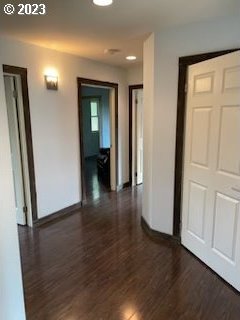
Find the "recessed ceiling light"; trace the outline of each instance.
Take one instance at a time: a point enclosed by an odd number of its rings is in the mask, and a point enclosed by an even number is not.
[[[93,2],[95,5],[102,6],[108,6],[112,4],[113,2],[113,0],[93,0]]]
[[[136,60],[138,58],[135,56],[127,56],[126,59],[130,61]]]

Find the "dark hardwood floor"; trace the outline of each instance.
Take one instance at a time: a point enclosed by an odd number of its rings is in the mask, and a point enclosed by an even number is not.
[[[201,320],[240,320],[240,295],[206,267],[187,251],[177,243],[164,239],[157,239],[153,241],[142,229],[140,223],[141,201],[141,188],[139,189],[126,189],[117,194],[110,193],[102,199],[93,202],[74,214],[50,224],[34,229],[20,227],[19,232],[24,281],[27,314],[28,320]]]
[[[111,192],[110,188],[107,188],[101,181],[98,176],[97,169],[97,157],[90,157],[85,159],[85,175],[86,191],[87,201],[95,200],[110,192]]]

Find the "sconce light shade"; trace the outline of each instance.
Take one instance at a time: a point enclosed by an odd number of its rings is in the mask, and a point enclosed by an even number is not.
[[[58,90],[58,76],[49,75],[45,75],[45,79],[46,87],[48,90]]]

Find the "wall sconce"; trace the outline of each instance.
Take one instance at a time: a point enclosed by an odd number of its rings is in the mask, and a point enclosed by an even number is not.
[[[52,69],[49,69],[45,71],[45,80],[46,88],[49,90],[58,90],[58,76],[56,70]]]
[[[45,79],[46,87],[48,90],[58,90],[58,77],[56,76],[51,76],[45,75]]]

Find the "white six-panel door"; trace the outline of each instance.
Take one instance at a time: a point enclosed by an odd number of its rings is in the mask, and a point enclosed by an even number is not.
[[[23,169],[21,148],[20,133],[18,117],[17,110],[17,103],[16,98],[13,93],[15,89],[14,84],[14,76],[4,76],[5,88],[6,99],[8,115],[9,125],[9,129],[11,149],[12,163],[14,183],[15,199],[16,211],[16,215],[17,223],[21,225],[26,225],[26,216],[24,212],[24,207],[26,206],[25,201],[24,186]]]
[[[185,133],[184,172],[183,187],[182,212],[182,244],[208,265],[235,288],[240,291],[240,51],[229,54],[194,65],[189,68],[188,81],[187,110]]]
[[[139,89],[137,95],[137,103],[136,107],[137,121],[137,168],[137,183],[138,185],[143,183],[143,89]]]

